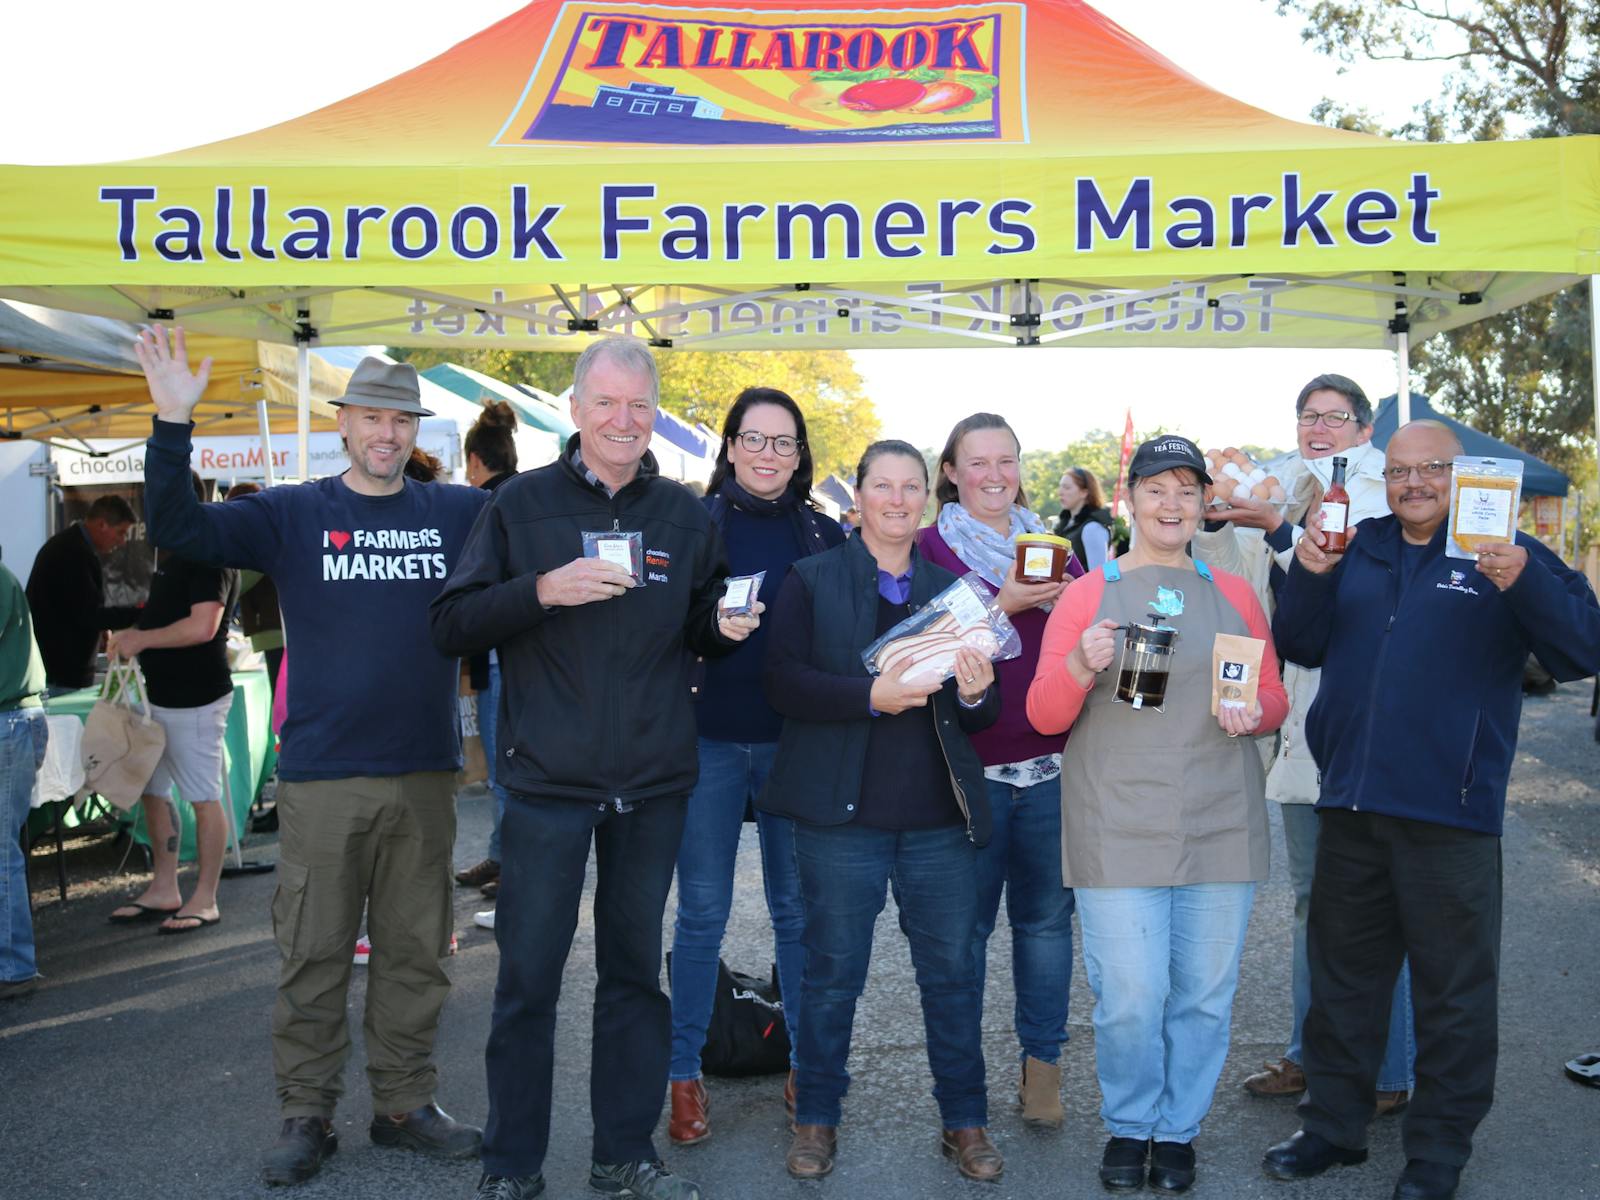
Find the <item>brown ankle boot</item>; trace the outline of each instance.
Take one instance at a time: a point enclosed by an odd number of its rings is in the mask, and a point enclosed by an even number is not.
[[[797,1077],[795,1070],[791,1069],[788,1074],[783,1093],[787,1121],[790,1132],[794,1132],[796,1127]]]
[[[961,1175],[968,1179],[983,1182],[991,1182],[999,1179],[1004,1169],[1004,1160],[983,1127],[942,1131],[941,1150],[944,1155],[954,1160]]]
[[[709,1106],[709,1099],[701,1079],[670,1082],[671,1113],[668,1131],[670,1139],[677,1145],[686,1146],[702,1142],[710,1136],[707,1114]]]
[[[1060,1096],[1061,1072],[1059,1064],[1045,1063],[1030,1056],[1024,1059],[1018,1096],[1025,1124],[1036,1130],[1053,1130],[1061,1128],[1064,1122],[1064,1111]]]
[[[786,1168],[789,1174],[798,1179],[816,1179],[824,1177],[832,1171],[836,1154],[837,1138],[837,1127],[821,1125],[798,1125],[786,1158]]]

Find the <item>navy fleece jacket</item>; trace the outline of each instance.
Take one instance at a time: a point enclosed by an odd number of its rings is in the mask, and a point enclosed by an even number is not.
[[[1364,522],[1345,559],[1329,574],[1315,576],[1295,561],[1279,596],[1272,634],[1281,656],[1302,666],[1322,668],[1321,686],[1306,721],[1306,740],[1321,773],[1319,808],[1354,809],[1499,835],[1518,733],[1523,667],[1531,651],[1557,680],[1576,680],[1600,672],[1600,605],[1585,578],[1528,535],[1516,535],[1530,559],[1515,583],[1503,593],[1469,561],[1445,556],[1443,525],[1423,551],[1409,585],[1400,590],[1401,528],[1393,515]]]

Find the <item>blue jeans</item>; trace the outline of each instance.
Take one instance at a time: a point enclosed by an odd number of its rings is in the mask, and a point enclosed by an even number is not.
[[[497,661],[491,661],[489,669],[489,683],[485,690],[477,693],[475,700],[478,727],[485,754],[489,787],[494,799],[493,822],[487,853],[489,860],[501,862],[501,832],[507,800],[506,790],[497,783],[497,724],[501,683],[500,669]]]
[[[1311,996],[1310,971],[1307,950],[1307,925],[1320,819],[1310,804],[1281,804],[1290,878],[1295,900],[1292,978],[1293,1022],[1290,1040],[1283,1057],[1296,1064],[1302,1064],[1302,1031]],[[1414,1089],[1416,1047],[1409,964],[1403,965],[1392,996],[1388,1038],[1379,1071],[1377,1091],[1410,1091]]]
[[[19,842],[21,831],[28,818],[36,773],[44,759],[49,729],[42,708],[30,708],[0,713],[0,924],[0,982],[23,982],[37,975],[26,866]]]
[[[875,922],[885,903],[887,886],[892,886],[902,930],[909,942],[923,1013],[927,1052],[943,1127],[953,1130],[988,1125],[979,992],[970,948],[976,916],[976,852],[962,827],[896,832],[854,825],[819,826],[795,822],[795,850],[805,914],[805,955],[797,1059],[797,1123],[838,1126],[849,1077],[846,1067],[856,1006],[868,973]]]
[[[1013,944],[1012,964],[1015,999],[1014,1023],[1022,1054],[1046,1063],[1056,1063],[1068,1035],[1066,1028],[1072,965],[1072,918],[1075,896],[1062,882],[1060,777],[1025,788],[989,779],[987,786],[993,822],[992,840],[977,852],[978,917],[972,948],[982,1004],[988,940],[995,927],[1003,888]]]
[[[1231,1011],[1254,888],[1254,883],[1216,883],[1169,887],[1077,888],[1076,892],[1087,976],[1094,993],[1097,1071],[1103,1095],[1102,1117],[1111,1136],[1187,1143],[1193,1141],[1208,1110],[1229,1048]]]
[[[777,743],[745,744],[699,739],[699,780],[688,802],[683,838],[677,857],[678,904],[673,945],[671,984],[673,1028],[670,1079],[676,1081],[700,1078],[702,1052],[714,1002],[720,950],[732,904],[736,860],[746,806],[762,790],[776,755]],[[757,813],[765,892],[775,936],[775,955],[793,1066],[804,952],[802,943],[803,915],[794,858],[793,821],[779,816]]]

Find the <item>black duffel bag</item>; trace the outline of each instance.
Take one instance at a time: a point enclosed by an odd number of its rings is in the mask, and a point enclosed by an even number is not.
[[[775,970],[767,982],[731,970],[720,958],[713,1009],[701,1058],[702,1073],[722,1077],[738,1077],[786,1073],[789,1069],[791,1046],[784,1018],[783,1002]],[[670,951],[667,958],[669,981],[672,967]]]

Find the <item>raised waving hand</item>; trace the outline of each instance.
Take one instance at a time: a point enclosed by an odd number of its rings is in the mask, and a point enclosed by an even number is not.
[[[170,345],[166,328],[159,324],[142,329],[133,347],[144,373],[159,419],[176,423],[188,423],[209,382],[212,360],[209,356],[202,360],[197,371],[190,370],[184,329],[180,326],[173,327]]]

